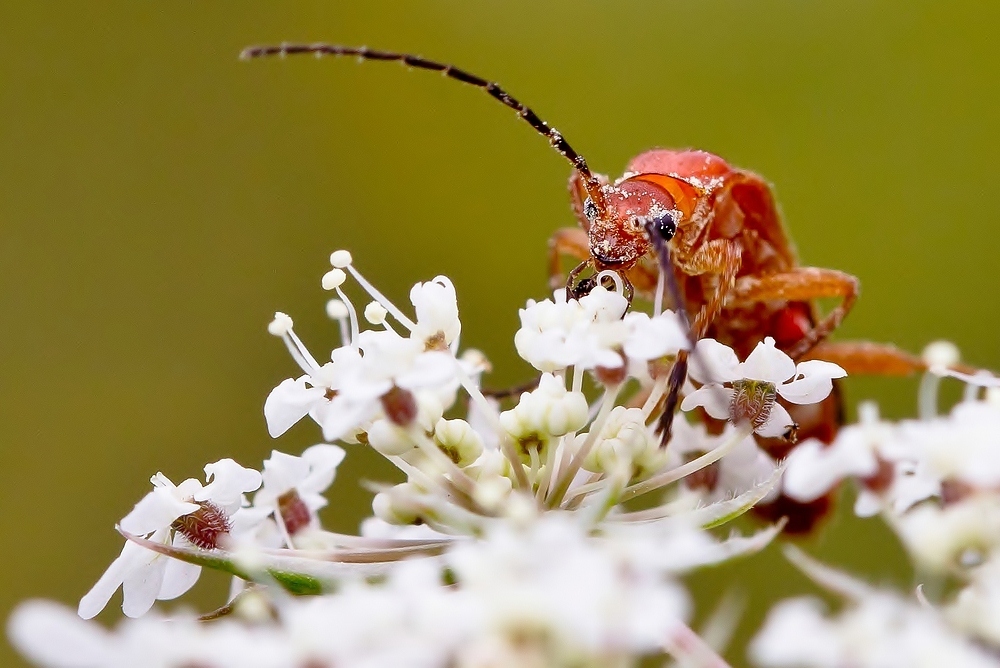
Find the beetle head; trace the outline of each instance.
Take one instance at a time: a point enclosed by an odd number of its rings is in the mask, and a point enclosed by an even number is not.
[[[653,229],[663,239],[668,241],[675,235],[681,215],[671,194],[656,184],[638,180],[627,180],[614,185],[606,185],[601,188],[601,200],[598,204],[589,198],[584,202],[584,211],[590,223],[588,234],[591,254],[600,268],[627,270],[653,248],[646,228]]]

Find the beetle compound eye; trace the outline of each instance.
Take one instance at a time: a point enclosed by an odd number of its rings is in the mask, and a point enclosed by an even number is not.
[[[676,232],[676,220],[673,211],[666,211],[650,218],[651,228],[665,241],[670,241],[674,236]]]
[[[584,214],[590,222],[594,222],[596,219],[598,214],[598,210],[596,205],[591,198],[587,197],[583,204],[583,210]]]

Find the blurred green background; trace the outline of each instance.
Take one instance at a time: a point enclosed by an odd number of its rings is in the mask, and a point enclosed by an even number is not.
[[[243,46],[257,42],[329,40],[418,53],[451,62],[501,82],[563,132],[598,171],[618,175],[630,157],[652,146],[701,147],[766,176],[774,185],[803,262],[858,274],[864,294],[839,336],[892,341],[916,351],[931,339],[950,337],[973,363],[1000,368],[997,340],[998,104],[997,3],[851,0],[526,1],[204,2],[6,2],[0,4],[0,489],[0,616],[25,597],[46,596],[74,605],[122,547],[112,527],[143,494],[157,469],[179,482],[224,455],[256,467],[274,446],[295,453],[318,439],[317,428],[304,422],[275,444],[267,436],[260,406],[271,387],[298,370],[265,326],[277,308],[289,312],[313,350],[329,349],[336,339],[319,284],[330,250],[349,247],[363,271],[400,302],[413,282],[444,273],[454,278],[463,311],[463,343],[483,349],[497,365],[494,386],[526,378],[527,367],[515,362],[511,343],[519,304],[546,293],[543,261],[548,234],[571,221],[565,189],[568,166],[507,110],[472,89],[396,66],[301,59],[244,63],[235,57]],[[909,582],[897,545],[879,524],[838,517],[810,550],[877,580]],[[772,549],[760,557],[696,578],[704,608],[738,577],[750,604],[740,634],[750,633],[773,598],[811,589]],[[325,520],[338,530],[354,530],[369,505],[356,480],[392,474],[370,453],[354,450],[341,470]],[[909,415],[916,401],[913,381],[849,380],[848,400],[876,397],[890,416]],[[205,609],[220,601],[225,583],[210,576],[189,599]],[[0,664],[21,665],[4,646]]]

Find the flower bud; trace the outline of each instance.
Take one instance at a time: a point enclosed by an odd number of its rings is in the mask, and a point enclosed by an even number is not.
[[[442,418],[437,421],[434,435],[439,446],[457,465],[462,467],[470,465],[477,460],[483,451],[483,444],[482,439],[465,420],[446,420]]]

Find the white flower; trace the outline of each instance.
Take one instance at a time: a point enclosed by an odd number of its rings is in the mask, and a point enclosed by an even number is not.
[[[666,575],[636,557],[637,545],[625,550],[626,544],[590,537],[574,517],[555,512],[519,528],[497,523],[484,541],[457,543],[446,557],[462,590],[474,602],[486,631],[485,637],[500,636],[506,645],[524,637],[527,642],[549,641],[536,649],[552,652],[541,665],[568,665],[568,656],[603,656],[616,650],[635,655],[658,650],[678,621],[687,616],[689,609],[686,593]]]
[[[567,300],[564,291],[557,291],[553,299],[540,302],[529,300],[527,306],[519,311],[521,327],[515,335],[515,346],[520,356],[542,372],[553,372],[573,366],[589,369],[599,367],[618,368],[623,362],[619,350],[627,338],[628,330],[622,318],[628,304],[627,299],[617,292],[598,286],[580,300]]]
[[[343,387],[350,385],[352,379],[362,373],[359,368],[364,363],[358,348],[347,346],[335,349],[331,355],[332,361],[320,367],[315,361],[289,327],[282,335],[290,349],[298,352],[294,357],[307,373],[297,378],[283,380],[268,396],[263,407],[269,433],[275,439],[307,415],[312,415],[317,421],[329,411],[331,401]]]
[[[630,361],[647,361],[674,356],[680,351],[689,348],[689,337],[675,312],[669,310],[652,317],[645,313],[634,311],[627,313],[623,319],[627,330],[627,336],[623,345],[623,352]]]
[[[998,662],[987,653],[947,627],[934,612],[885,593],[870,593],[834,618],[827,617],[820,602],[816,599],[800,598],[783,601],[771,611],[762,630],[750,646],[750,655],[757,665],[768,668],[935,668],[946,666],[969,668],[996,668]]]
[[[942,507],[935,503],[921,504],[894,519],[893,525],[914,559],[925,568],[936,573],[949,573],[958,568],[978,565],[997,553],[1000,543],[1000,503],[994,494],[976,493]]]
[[[983,489],[1000,487],[1000,407],[989,401],[964,401],[955,405],[949,416],[928,420],[911,420],[900,423],[899,444],[898,449],[925,463],[927,470],[942,480],[960,481],[973,487]]]
[[[665,462],[666,453],[660,446],[659,439],[645,423],[645,418],[641,409],[616,406],[609,415],[594,446],[586,457],[583,465],[586,470],[597,473],[611,473],[623,468],[630,470],[636,468],[646,472],[660,469]],[[578,434],[576,448],[578,449],[590,434]]]
[[[285,529],[292,536],[316,523],[316,512],[327,505],[327,501],[322,494],[334,481],[336,470],[346,454],[341,447],[325,444],[318,444],[306,449],[301,456],[293,456],[273,450],[270,458],[264,461],[264,469],[262,475],[262,486],[254,497],[254,507],[274,513],[280,518]]]
[[[539,436],[544,439],[550,436],[560,436],[578,429],[587,423],[589,407],[585,397],[581,392],[568,392],[562,380],[550,374],[543,374],[540,379],[538,388],[531,392],[522,394],[518,403],[513,409],[503,412],[500,416],[500,424],[506,431],[517,439],[532,436]]]
[[[461,329],[458,311],[456,291],[450,279],[444,276],[437,276],[432,281],[414,284],[410,292],[410,300],[414,307],[417,318],[411,336],[436,349],[444,349],[457,342]]]
[[[782,437],[793,425],[793,421],[785,408],[775,401],[778,396],[794,404],[816,403],[826,398],[832,390],[832,380],[847,375],[837,364],[816,360],[811,360],[795,364],[788,355],[776,348],[774,338],[768,337],[758,345],[742,364],[732,349],[712,339],[699,339],[691,359],[691,376],[704,385],[685,397],[680,408],[686,412],[701,405],[712,418],[729,420],[736,423],[746,421],[753,425],[755,432],[766,437]]]
[[[229,458],[204,467],[210,484],[203,486],[195,479],[187,479],[176,487],[160,472],[151,479],[154,487],[120,523],[122,530],[163,544],[194,545],[205,548],[218,547],[231,528],[231,517],[241,506],[243,493],[257,489],[261,483],[261,473],[242,467]],[[78,612],[81,617],[90,619],[101,611],[120,586],[124,590],[123,611],[132,618],[145,614],[156,600],[168,600],[178,597],[192,587],[200,575],[200,567],[169,558],[127,541],[120,556],[113,562],[95,585],[80,601]]]

